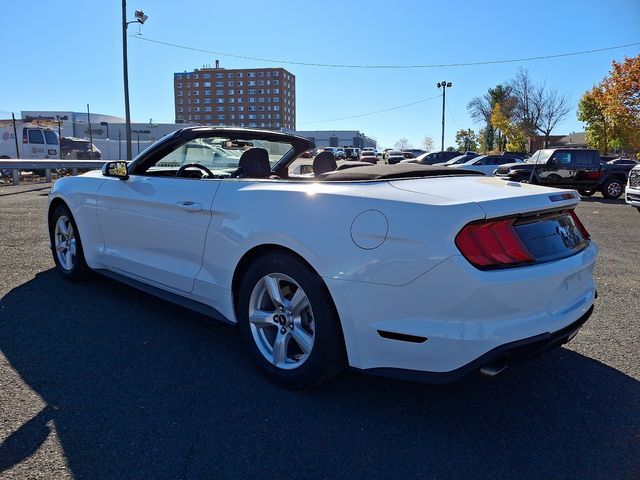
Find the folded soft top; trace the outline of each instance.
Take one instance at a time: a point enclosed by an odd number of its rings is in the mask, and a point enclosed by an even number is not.
[[[484,175],[480,172],[455,168],[422,165],[410,163],[401,163],[392,165],[375,165],[339,170],[329,173],[324,179],[324,181],[354,181],[377,180],[407,178],[415,178],[437,176]]]

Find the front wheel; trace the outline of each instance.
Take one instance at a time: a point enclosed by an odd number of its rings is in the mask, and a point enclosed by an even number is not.
[[[319,275],[295,255],[283,252],[278,252],[260,258],[248,268],[240,283],[236,304],[240,336],[247,347],[253,360],[260,370],[272,379],[289,387],[304,388],[324,382],[338,373],[345,365],[344,343],[338,315],[325,285]]]
[[[616,199],[621,196],[624,189],[623,184],[617,179],[613,178],[608,180],[603,184],[602,189],[602,193],[605,198],[610,199]]]
[[[52,252],[56,267],[63,277],[69,280],[80,280],[86,278],[90,271],[86,263],[83,252],[82,245],[76,224],[71,214],[65,205],[58,205],[51,216],[49,226],[49,230]]]

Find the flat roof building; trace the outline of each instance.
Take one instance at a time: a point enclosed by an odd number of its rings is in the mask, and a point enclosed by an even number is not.
[[[376,147],[376,141],[368,137],[359,131],[341,130],[328,130],[322,131],[318,130],[316,131],[296,131],[295,134],[310,139],[318,147],[342,147],[349,146],[357,148]]]
[[[174,73],[175,123],[189,123],[213,126],[228,126],[258,128],[295,130],[296,120],[296,99],[295,76],[283,68],[224,69],[220,67],[216,60],[216,68],[206,67],[188,72]]]

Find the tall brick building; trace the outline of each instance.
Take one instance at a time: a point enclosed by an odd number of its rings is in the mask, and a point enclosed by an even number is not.
[[[295,131],[296,117],[295,75],[282,68],[228,69],[219,67],[216,60],[216,67],[197,69],[190,72],[174,73],[174,94],[176,123],[188,123],[219,126],[230,126],[275,129],[285,128]]]

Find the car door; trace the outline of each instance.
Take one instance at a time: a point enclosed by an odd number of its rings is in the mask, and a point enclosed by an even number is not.
[[[586,150],[578,150],[573,154],[572,164],[574,172],[573,178],[571,184],[574,188],[592,187],[599,176],[600,172],[600,160],[597,152]]]
[[[44,159],[46,156],[46,148],[44,135],[42,129],[36,128],[23,128],[23,158],[32,159]]]
[[[544,184],[555,185],[553,184],[564,185],[571,183],[574,175],[573,164],[573,157],[574,153],[569,151],[557,150],[552,155],[543,169],[540,175]]]
[[[215,179],[180,178],[140,175],[131,175],[127,180],[106,177],[98,192],[97,203],[97,218],[104,240],[103,255],[105,264],[112,270],[149,283],[156,284],[182,292],[191,292],[197,275],[202,265],[204,246],[211,217],[211,207],[220,182]]]

